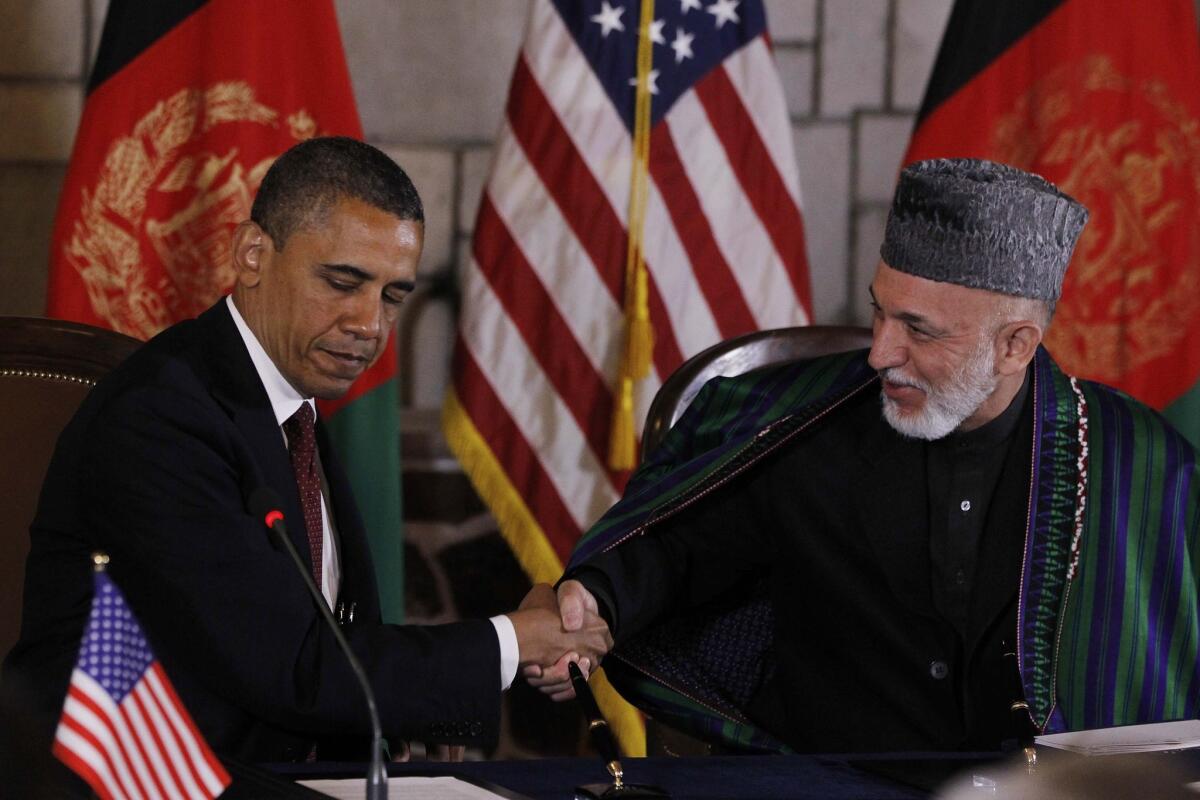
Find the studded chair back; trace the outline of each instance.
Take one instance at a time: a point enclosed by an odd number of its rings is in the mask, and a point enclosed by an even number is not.
[[[140,346],[140,341],[119,333],[65,321],[28,317],[0,317],[0,510],[0,546],[4,555],[0,559],[0,657],[7,653],[17,639],[20,622],[25,559],[29,548],[29,527],[35,512],[40,488],[59,435],[95,382]]]

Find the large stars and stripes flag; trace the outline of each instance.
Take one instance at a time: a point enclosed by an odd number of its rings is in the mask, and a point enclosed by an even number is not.
[[[629,472],[607,466],[615,381],[621,355],[641,2],[634,0],[534,0],[525,44],[518,57],[492,167],[480,205],[470,256],[462,274],[462,308],[453,379],[443,417],[449,442],[532,579],[555,580],[581,533],[618,498]],[[649,162],[642,249],[649,276],[648,308],[655,336],[649,376],[636,383],[634,419],[640,423],[659,385],[683,360],[719,340],[762,328],[806,324],[811,312],[798,177],[787,110],[771,50],[762,0],[658,0],[647,32],[652,44]]]
[[[95,572],[93,604],[53,745],[54,754],[88,782],[97,795],[106,800],[169,798],[192,800],[217,797],[231,782],[230,777],[205,742],[153,654],[146,637],[116,586],[103,571]]]
[[[1115,0],[1024,0],[1016,3],[958,0],[954,6],[905,161],[950,155],[989,158],[1039,173],[1085,204],[1091,213],[1065,277],[1062,296],[1046,338],[1047,348],[1068,372],[1115,386],[1162,411],[1193,442],[1200,443],[1200,231],[1200,51],[1193,0],[1160,0],[1144,5]]]

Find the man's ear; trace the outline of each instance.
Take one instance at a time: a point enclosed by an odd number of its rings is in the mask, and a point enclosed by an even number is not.
[[[256,287],[261,279],[262,270],[266,263],[274,255],[274,246],[271,237],[256,223],[251,220],[246,220],[238,225],[233,234],[233,265],[238,284],[247,288]]]
[[[998,334],[998,350],[996,364],[996,372],[1002,375],[1015,374],[1024,370],[1033,358],[1044,334],[1042,327],[1032,320],[1017,320],[1004,325]]]

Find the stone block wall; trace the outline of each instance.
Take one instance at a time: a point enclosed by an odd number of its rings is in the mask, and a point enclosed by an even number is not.
[[[428,228],[419,299],[411,304],[404,326],[404,406],[437,408],[447,379],[457,265],[464,259],[515,59],[522,39],[529,0],[336,0],[337,10],[366,137],[396,157],[411,173],[427,204]],[[873,269],[890,191],[953,0],[767,0],[768,16],[794,130],[808,240],[816,321],[830,323],[868,321],[865,286]],[[44,305],[49,236],[58,195],[83,102],[83,89],[108,0],[0,0],[0,314],[39,314]]]

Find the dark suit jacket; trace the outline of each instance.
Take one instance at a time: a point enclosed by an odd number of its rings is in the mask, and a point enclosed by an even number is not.
[[[282,496],[294,543],[307,558],[299,498],[287,451],[264,389],[223,300],[197,319],[179,324],[159,335],[96,387],[62,435],[46,478],[31,535],[20,640],[5,663],[5,684],[20,685],[37,708],[52,717],[60,709],[89,608],[92,589],[89,553],[100,548],[111,556],[110,573],[148,633],[149,640],[202,732],[218,752],[258,761],[302,759],[317,739],[323,748],[370,732],[362,693],[289,558],[273,546],[261,520],[249,514],[245,503],[256,487],[268,486]],[[341,550],[342,580],[339,601],[356,605],[354,620],[342,629],[369,674],[387,736],[460,743],[494,740],[499,718],[499,648],[493,626],[485,620],[430,627],[382,625],[372,562],[352,493],[323,429],[318,425],[318,440]]]

